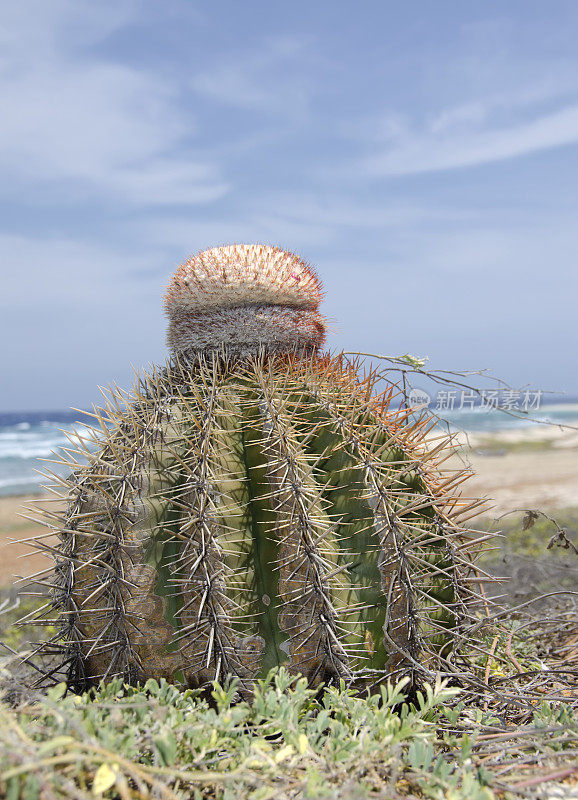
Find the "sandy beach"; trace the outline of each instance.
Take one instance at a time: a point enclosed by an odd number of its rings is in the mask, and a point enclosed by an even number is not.
[[[578,432],[554,427],[535,426],[530,428],[503,431],[498,434],[461,436],[463,447],[459,455],[468,460],[475,473],[464,485],[464,494],[470,497],[484,497],[490,500],[489,514],[494,517],[519,508],[539,509],[551,514],[559,509],[578,506]],[[13,540],[30,537],[42,532],[40,526],[17,515],[27,513],[23,507],[34,497],[28,496],[0,497],[0,587],[12,584],[16,575],[30,575],[51,565],[50,558],[33,551],[27,542],[15,544]],[[459,462],[456,456],[451,466],[458,466]]]
[[[517,508],[540,509],[548,513],[566,507],[578,506],[578,431],[549,426],[536,425],[528,428],[508,430],[490,435],[461,435],[460,440],[463,446],[460,455],[471,464],[474,474],[465,484],[464,493],[469,495],[489,498],[496,516]]]
[[[28,502],[39,498],[31,496],[0,497],[0,587],[12,584],[17,581],[17,576],[26,576],[34,574],[50,566],[52,561],[49,557],[33,550],[28,542],[15,543],[15,540],[24,540],[42,533],[46,531],[41,526],[18,516],[22,514],[31,514],[23,508]]]

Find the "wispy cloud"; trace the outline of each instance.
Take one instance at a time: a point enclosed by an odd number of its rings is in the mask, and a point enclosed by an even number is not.
[[[0,388],[0,408],[19,408],[26,397],[25,407],[46,408],[86,404],[99,398],[96,387],[117,379],[128,388],[132,382],[131,362],[137,365],[164,358],[164,323],[160,298],[163,281],[161,260],[151,247],[133,248],[86,242],[64,237],[54,238],[0,234],[0,261],[3,273],[0,307],[4,340],[10,344],[3,348]],[[155,270],[157,274],[146,281],[135,281],[131,274],[136,270]]]
[[[148,245],[136,249],[123,246],[83,241],[77,238],[38,236],[0,233],[0,261],[3,267],[3,278],[0,305],[4,312],[16,309],[22,316],[23,324],[28,324],[30,314],[42,308],[52,309],[57,313],[59,325],[65,322],[59,314],[85,314],[99,307],[106,313],[110,306],[125,307],[130,313],[129,294],[142,296],[144,290],[127,277],[135,270],[159,266],[158,254]]]
[[[242,204],[234,208],[222,219],[200,219],[196,216],[175,215],[168,219],[151,218],[146,224],[134,223],[144,232],[145,240],[155,246],[177,248],[190,252],[220,244],[257,241],[280,245],[293,249],[317,248],[334,244],[344,238],[374,239],[385,231],[402,230],[414,230],[416,226],[470,220],[475,215],[470,210],[455,208],[443,208],[408,202],[354,202],[342,195],[331,194],[312,196],[306,193],[290,192],[268,192],[265,197],[242,199]]]
[[[221,56],[192,79],[191,84],[195,91],[224,105],[261,111],[269,115],[294,116],[303,113],[309,106],[317,87],[310,68],[317,57],[312,54],[309,36],[288,36],[267,37],[251,48],[247,46]]]
[[[84,0],[56,3],[26,3],[13,6],[2,32],[4,46],[0,60],[0,92],[2,96],[3,121],[0,130],[0,168],[14,185],[21,179],[29,192],[32,183],[74,183],[83,190],[139,204],[194,203],[212,201],[229,191],[216,162],[189,155],[183,146],[195,133],[195,120],[179,106],[179,86],[169,84],[148,70],[135,68],[98,54],[91,46],[125,24],[138,7],[131,2],[93,4]]]
[[[158,247],[170,247],[180,259],[185,255],[207,248],[226,244],[259,242],[276,245],[293,250],[301,251],[304,256],[308,249],[329,244],[334,238],[334,232],[330,226],[321,224],[314,220],[294,220],[273,209],[269,211],[254,209],[230,213],[219,220],[211,219],[186,218],[181,215],[167,219],[151,219],[148,225],[137,224],[139,229],[144,228],[145,239]]]
[[[398,125],[396,130],[390,129],[390,144],[380,152],[363,158],[363,173],[377,176],[402,175],[429,172],[475,166],[522,156],[578,142],[578,104],[573,104],[517,124],[494,127],[485,123],[490,111],[481,103],[471,103],[440,114],[420,131]]]

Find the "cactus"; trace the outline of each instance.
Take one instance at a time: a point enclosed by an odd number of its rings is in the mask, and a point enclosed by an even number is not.
[[[139,378],[131,395],[111,389],[105,409],[95,408],[93,433],[80,449],[81,460],[69,449],[73,473],[61,482],[66,510],[48,513],[47,525],[59,534],[59,546],[40,544],[56,558],[47,622],[58,623],[57,635],[40,647],[44,653],[58,652],[69,684],[82,688],[117,675],[130,683],[161,678],[194,688],[228,676],[238,676],[241,691],[250,695],[253,681],[278,664],[305,676],[311,685],[342,679],[359,688],[373,688],[390,676],[445,669],[460,647],[480,578],[474,567],[472,535],[461,523],[476,507],[453,491],[466,475],[461,471],[444,477],[438,467],[451,451],[446,437],[431,439],[434,421],[427,415],[418,420],[396,402],[397,386],[377,395],[378,379],[373,371],[361,376],[361,363],[319,352],[325,337],[325,321],[318,311],[322,293],[316,273],[297,256],[272,247],[239,245],[203,251],[180,266],[166,291],[170,361]]]

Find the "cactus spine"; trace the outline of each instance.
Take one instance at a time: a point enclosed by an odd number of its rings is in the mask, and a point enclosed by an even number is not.
[[[392,407],[393,386],[376,395],[377,377],[372,373],[361,379],[359,364],[318,352],[326,333],[318,308],[322,289],[313,271],[297,257],[272,247],[238,245],[200,253],[180,267],[167,290],[168,340],[173,354],[166,367],[142,376],[131,395],[112,390],[106,409],[95,409],[93,440],[81,449],[86,464],[72,462],[74,472],[62,482],[68,507],[47,522],[59,535],[51,602],[60,626],[56,636],[43,650],[59,650],[69,683],[80,688],[117,675],[132,683],[154,677],[197,687],[232,674],[240,679],[241,691],[250,695],[252,682],[279,663],[306,676],[311,685],[342,678],[358,687],[373,687],[389,676],[443,668],[461,643],[479,580],[471,553],[471,533],[459,523],[476,507],[451,491],[464,477],[462,471],[442,480],[438,464],[448,456],[448,441],[426,438],[434,423],[427,416],[414,423],[406,410]]]

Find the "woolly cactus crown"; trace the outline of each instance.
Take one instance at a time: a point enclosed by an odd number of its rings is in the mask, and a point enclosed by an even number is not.
[[[323,344],[325,337],[325,319],[317,312],[322,296],[321,284],[313,269],[296,255],[271,246],[241,244],[215,248],[201,252],[180,265],[169,284],[165,297],[165,306],[169,321],[167,340],[170,349],[176,354],[184,355],[223,347],[240,354],[253,352],[262,347],[279,352],[293,349],[316,350]]]

